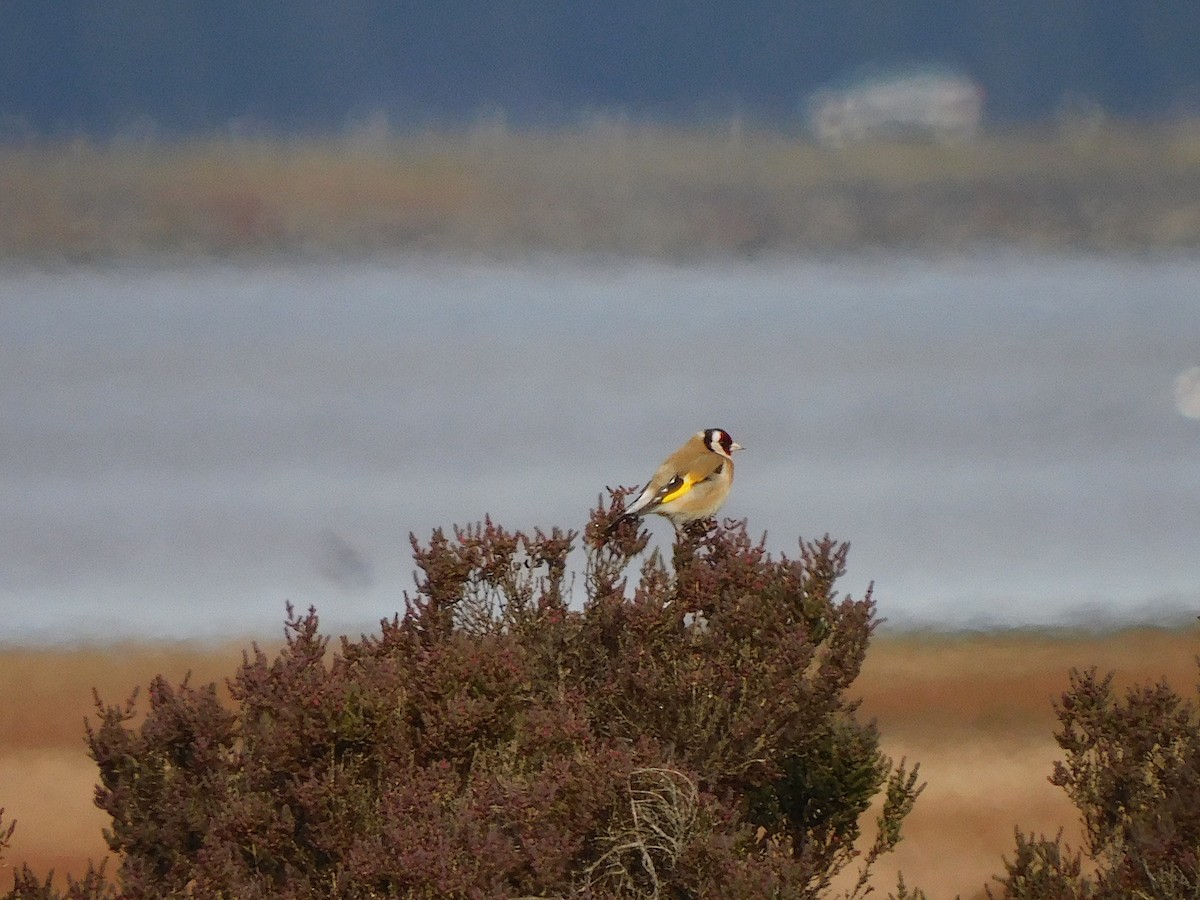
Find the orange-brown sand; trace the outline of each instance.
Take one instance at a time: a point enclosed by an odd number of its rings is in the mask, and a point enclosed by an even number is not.
[[[934,898],[976,898],[1013,848],[1013,828],[1053,835],[1062,827],[1069,842],[1078,843],[1077,814],[1060,790],[1046,781],[1058,752],[1052,737],[1055,722],[1051,703],[1067,686],[1069,668],[1095,665],[1102,671],[1115,670],[1120,684],[1167,678],[1180,694],[1193,697],[1200,629],[1183,631],[1133,630],[1101,635],[999,634],[876,637],[855,692],[863,698],[862,713],[878,720],[887,754],[921,763],[921,777],[928,785],[907,824],[900,848],[877,867],[879,897],[895,884],[896,871]],[[75,649],[8,649],[0,651],[0,796],[6,821],[18,821],[10,850],[0,865],[0,892],[11,886],[11,867],[27,861],[36,872],[83,873],[88,859],[101,860],[107,851],[101,835],[106,817],[91,804],[96,775],[83,741],[83,718],[93,713],[93,686],[107,703],[118,703],[158,673],[177,683],[189,669],[194,683],[220,682],[236,668],[248,643],[214,647],[188,644]]]

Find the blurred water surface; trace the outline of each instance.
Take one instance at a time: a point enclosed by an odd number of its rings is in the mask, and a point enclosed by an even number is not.
[[[400,607],[412,580],[407,534],[491,516],[509,528],[581,526],[604,485],[637,484],[685,437],[704,426],[727,427],[746,447],[726,514],[742,518],[778,552],[826,532],[853,543],[845,589],[857,595],[874,579],[881,613],[894,625],[953,628],[1183,621],[1200,612],[1200,422],[1181,415],[1173,392],[1179,374],[1200,363],[1200,260],[998,255],[937,259],[896,256],[677,265],[555,258],[513,263],[417,259],[359,264],[9,269],[0,278],[0,643],[280,633],[285,600],[316,605],[329,628],[367,632]],[[664,541],[672,529],[657,518],[650,527]]]

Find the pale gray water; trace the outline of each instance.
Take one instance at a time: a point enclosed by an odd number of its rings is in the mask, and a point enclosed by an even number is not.
[[[317,605],[329,627],[365,631],[399,608],[412,576],[406,535],[490,515],[509,528],[580,526],[605,484],[637,484],[678,443],[698,428],[721,425],[746,446],[726,514],[743,518],[778,551],[827,532],[853,543],[845,588],[857,595],[874,578],[881,613],[896,624],[957,627],[1180,621],[1200,613],[1200,423],[1176,411],[1175,377],[1200,361],[1200,259],[1063,258],[999,255],[947,260],[887,257],[678,266],[555,259],[517,264],[422,260],[381,263],[4,271],[0,280],[0,642],[280,633],[285,599]]]

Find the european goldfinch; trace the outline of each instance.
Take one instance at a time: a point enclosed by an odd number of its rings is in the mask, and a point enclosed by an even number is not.
[[[734,472],[732,452],[743,448],[723,429],[710,428],[697,433],[662,463],[637,498],[614,524],[629,518],[638,518],[651,513],[665,516],[678,526],[713,515],[723,504],[731,488]]]

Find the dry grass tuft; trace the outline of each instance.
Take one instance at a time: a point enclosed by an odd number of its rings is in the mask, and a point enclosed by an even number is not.
[[[625,827],[608,834],[605,839],[608,848],[586,873],[586,890],[619,897],[643,897],[655,900],[662,895],[659,868],[671,869],[680,857],[691,838],[699,807],[699,795],[695,784],[684,774],[672,769],[652,767],[637,769],[629,774],[629,819]]]

